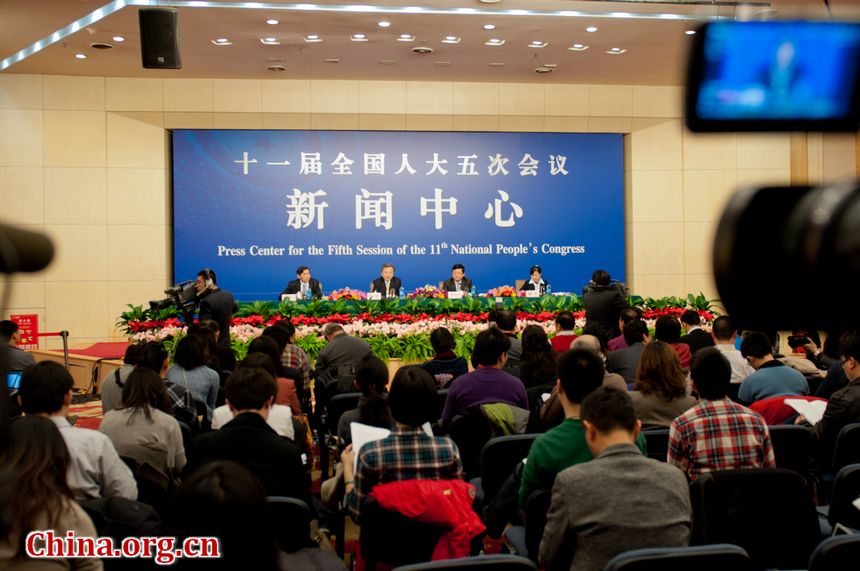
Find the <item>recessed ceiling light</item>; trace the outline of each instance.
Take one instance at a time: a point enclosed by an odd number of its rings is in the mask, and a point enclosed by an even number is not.
[[[494,38],[492,38],[485,42],[485,45],[490,46],[503,46],[506,40],[502,39]]]
[[[270,25],[275,25],[279,24],[279,20],[275,19],[270,19],[266,20],[266,23]]]
[[[461,39],[459,37],[453,36],[446,36],[442,41],[442,43],[452,44],[456,44],[460,43]]]
[[[397,39],[398,41],[405,42],[411,42],[415,40],[414,36],[410,34],[400,34]]]
[[[505,63],[501,62],[491,62],[489,65],[492,67],[501,67],[505,65]]]
[[[620,48],[614,47],[609,50],[605,52],[608,54],[613,55],[617,55],[625,53],[628,50]]]
[[[274,37],[266,37],[260,39],[260,42],[265,45],[280,45],[280,42]]]
[[[112,39],[117,42],[121,42],[125,41],[125,38],[122,36],[113,36]]]
[[[529,14],[529,10],[519,9],[513,9],[508,11],[509,14],[514,15],[527,15]]]
[[[227,38],[219,38],[212,40],[212,43],[219,46],[225,46],[232,45],[232,42]]]
[[[80,59],[86,59],[87,57],[85,54],[81,53],[76,53],[75,56],[75,58]]]
[[[534,70],[534,71],[539,74],[543,74],[550,73],[554,70],[553,69],[545,67],[539,67]]]
[[[378,62],[382,65],[392,65],[396,64],[396,60],[384,59],[382,60],[381,60]]]
[[[484,24],[483,27],[483,29],[488,30],[493,30],[497,27],[493,24]]]
[[[276,65],[271,65],[267,66],[268,71],[281,72],[286,71],[287,68],[283,65],[279,65],[275,64]]]
[[[528,44],[528,47],[538,49],[546,47],[548,44],[547,42],[543,42],[538,40],[533,40],[532,42]]]
[[[498,3],[502,1],[500,0],[479,0],[479,2],[484,3],[490,4],[493,3]]]
[[[590,26],[585,29],[586,32],[594,33],[593,32],[598,32],[598,28],[595,26]]]
[[[544,64],[542,67],[555,69],[556,68],[559,66],[556,64]]]
[[[568,48],[568,50],[573,51],[583,51],[588,50],[589,46],[583,44],[577,43],[578,44],[574,44]]]
[[[327,58],[329,59],[324,59],[325,64],[326,63],[329,63],[336,64],[340,62],[340,59],[338,58]]]
[[[438,67],[443,67],[450,66],[451,62],[449,61],[438,61],[434,62],[434,65]]]
[[[378,26],[383,28],[387,28],[391,26],[391,22],[385,21],[380,21],[379,23],[378,21]]]
[[[686,30],[685,33],[687,35],[694,35],[696,34],[696,30]]]
[[[365,34],[361,33],[357,33],[359,34],[353,34],[350,39],[355,42],[367,42],[368,40]]]
[[[313,34],[309,35],[303,37],[304,41],[310,43],[315,43],[322,42],[322,38],[320,38],[320,36],[316,34]]]

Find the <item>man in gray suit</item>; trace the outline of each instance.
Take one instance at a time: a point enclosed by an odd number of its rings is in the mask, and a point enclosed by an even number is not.
[[[627,348],[612,351],[607,355],[606,368],[609,372],[621,375],[627,383],[628,389],[632,390],[641,355],[645,346],[650,340],[648,328],[642,319],[634,319],[625,324],[623,330],[623,335],[627,344]]]
[[[689,545],[692,511],[686,475],[673,466],[645,457],[634,443],[642,425],[635,415],[632,402],[627,393],[601,387],[583,400],[581,407],[582,423],[586,431],[586,442],[596,459],[573,466],[559,473],[553,487],[551,504],[539,552],[540,564],[549,571],[568,569],[572,571],[601,571],[612,557],[629,550],[651,547],[677,547]]]
[[[328,343],[320,352],[316,358],[314,376],[317,381],[326,385],[329,398],[339,393],[349,392],[352,388],[355,366],[363,357],[372,352],[369,344],[363,339],[348,335],[342,326],[336,323],[328,323],[323,330],[323,334]]]

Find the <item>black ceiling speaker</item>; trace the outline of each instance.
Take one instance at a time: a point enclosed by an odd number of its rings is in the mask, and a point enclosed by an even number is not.
[[[177,9],[163,8],[145,8],[139,10],[140,38],[141,42],[142,64],[144,68],[157,69],[181,69],[181,58],[179,40],[178,13]]]

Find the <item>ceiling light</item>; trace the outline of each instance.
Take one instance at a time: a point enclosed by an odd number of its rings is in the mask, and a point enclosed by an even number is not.
[[[505,65],[503,62],[493,62],[489,64],[492,67],[501,67]]]
[[[449,61],[438,61],[434,62],[434,65],[438,67],[443,67],[450,66],[451,62]]]
[[[91,48],[103,50],[112,49],[113,45],[109,43],[101,42],[95,42],[90,44]]]
[[[304,36],[304,41],[308,43],[316,43],[324,41],[319,36],[315,34],[311,34],[311,35]]]
[[[590,27],[586,27],[585,31],[591,33],[599,31],[597,30],[599,29],[595,26],[588,26]]]
[[[213,44],[220,46],[225,46],[232,45],[232,42],[227,38],[218,38],[212,41]]]
[[[121,42],[125,41],[125,38],[122,36],[113,36],[112,39],[117,42]]]
[[[483,29],[488,30],[493,30],[497,27],[493,24],[484,24],[483,27]]]
[[[696,31],[694,30],[686,30],[685,33],[687,35],[695,35],[696,33]]]
[[[74,57],[78,59],[86,59],[87,57],[85,54],[81,53],[76,53]]]
[[[274,37],[265,37],[267,38],[262,38],[261,37],[260,42],[265,45],[280,45],[280,42]]]
[[[328,59],[324,59],[325,64],[326,63],[329,63],[336,64],[340,62],[340,59],[338,58],[326,58]]]
[[[408,34],[401,34],[397,39],[398,41],[405,42],[411,42],[415,40],[415,36]]]
[[[391,23],[387,21],[380,21],[379,23],[378,21],[378,26],[383,28],[387,28],[391,26]]]
[[[607,54],[614,55],[619,55],[624,53],[628,50],[620,48],[614,47],[607,51],[606,52]]]
[[[350,39],[355,42],[367,42],[368,40],[365,34],[360,33],[358,34],[353,34]]]
[[[282,65],[271,65],[267,66],[268,71],[281,72],[286,71],[286,67]]]
[[[529,11],[528,10],[520,9],[513,9],[508,11],[509,14],[514,15],[528,15]]]
[[[484,3],[490,4],[493,3],[498,3],[502,1],[500,0],[479,0],[479,2]]]
[[[269,25],[275,25],[279,24],[279,21],[276,19],[269,19],[265,22]]]
[[[582,44],[578,43],[569,47],[568,50],[573,51],[583,51],[588,50],[589,46]]]
[[[556,68],[559,66],[556,64],[544,64],[542,67],[555,69]]]
[[[446,36],[442,41],[442,43],[452,44],[456,44],[460,43],[461,39],[459,37],[453,36]]]
[[[534,71],[539,74],[543,74],[550,73],[554,70],[553,69],[545,67],[539,67],[534,70]]]
[[[485,45],[490,46],[500,46],[504,45],[505,41],[504,39],[492,38],[485,42]]]
[[[392,65],[396,64],[396,60],[383,59],[378,62],[382,65]]]
[[[538,40],[533,40],[527,47],[539,49],[545,47],[549,44],[547,42],[543,42]]]

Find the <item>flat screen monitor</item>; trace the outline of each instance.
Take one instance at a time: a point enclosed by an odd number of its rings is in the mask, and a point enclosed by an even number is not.
[[[855,131],[860,123],[858,80],[860,76],[860,23],[813,21],[777,21],[745,22],[728,21],[707,23],[695,35],[689,65],[685,109],[687,126],[694,131]]]
[[[22,371],[11,371],[7,373],[7,386],[10,391],[19,389],[22,375]]]

